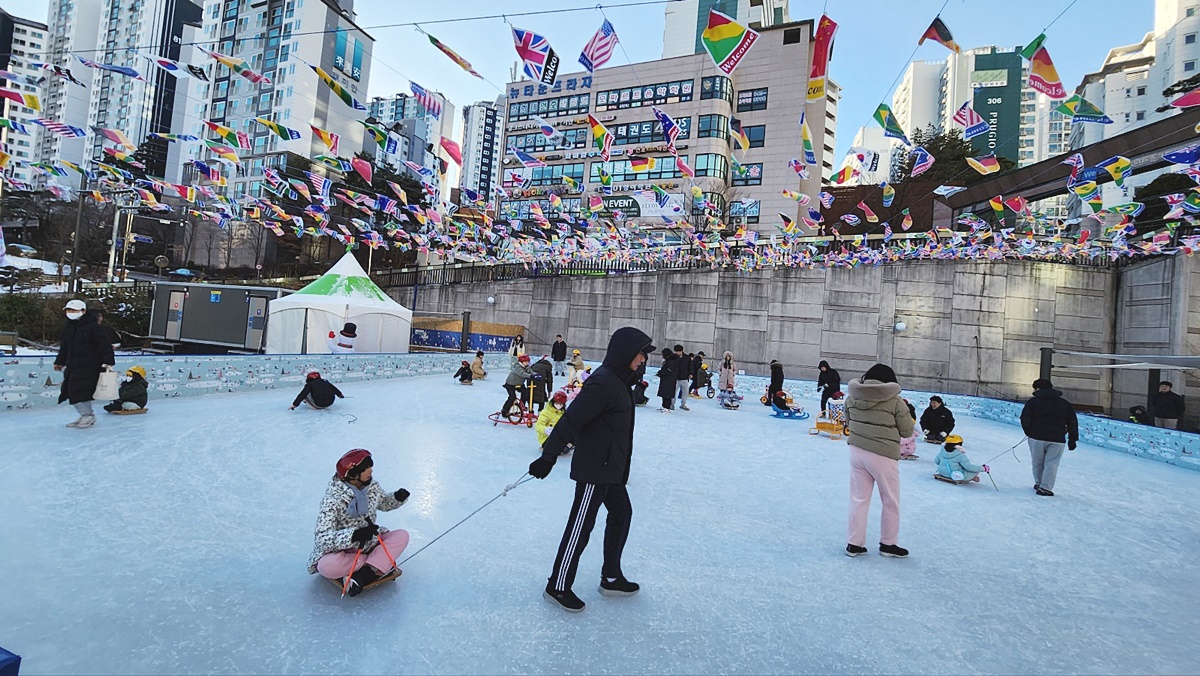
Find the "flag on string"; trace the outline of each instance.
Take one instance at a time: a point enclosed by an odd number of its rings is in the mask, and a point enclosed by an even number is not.
[[[389,133],[381,128],[369,123],[364,120],[358,122],[366,128],[382,151],[388,154],[396,154],[398,147],[398,142]]]
[[[840,219],[848,225],[852,226],[856,226],[861,223],[861,219],[857,215],[850,213],[840,215]]]
[[[1190,165],[1200,163],[1200,144],[1192,144],[1173,152],[1166,153],[1162,155],[1163,159],[1173,164]]]
[[[906,145],[912,145],[900,126],[889,106],[886,104],[881,103],[874,114],[874,119],[880,124],[884,131],[885,136],[898,139]]]
[[[737,118],[730,118],[730,132],[732,137],[737,143],[740,148],[744,151],[749,150],[749,139],[743,128],[741,121]]]
[[[1056,69],[1044,45],[1046,37],[1044,33],[1038,36],[1033,42],[1022,50],[1021,55],[1030,62],[1029,69],[1028,86],[1056,100],[1066,98],[1066,91],[1062,84]]]
[[[1113,177],[1114,181],[1118,187],[1123,187],[1125,179],[1132,175],[1132,164],[1130,160],[1123,156],[1114,156],[1097,164],[1097,167],[1105,170]]]
[[[211,121],[204,121],[205,125],[227,143],[242,149],[251,149],[251,142],[248,135],[244,132],[235,131],[233,128],[227,127]]]
[[[783,189],[782,194],[786,197],[795,201],[803,207],[809,203],[811,198],[805,194],[787,189]]]
[[[652,111],[662,128],[664,139],[666,143],[668,151],[677,157],[678,153],[675,146],[675,142],[681,131],[676,122],[666,113],[656,106],[652,106]]]
[[[446,151],[447,155],[457,164],[461,167],[463,162],[462,157],[462,151],[459,144],[448,138],[442,137],[440,141],[441,148]]]
[[[194,65],[175,61],[164,57],[147,55],[143,54],[142,56],[161,69],[177,77],[188,77],[205,82],[210,82],[209,78],[204,68]]]
[[[828,65],[831,58],[834,38],[838,26],[827,15],[822,15],[814,35],[814,49],[808,82],[806,100],[810,102],[824,100],[826,96],[826,86]]]
[[[602,25],[583,49],[579,61],[590,74],[609,60],[618,42],[618,38],[612,25],[606,18]]]
[[[272,84],[270,79],[250,69],[245,60],[240,58],[228,56],[199,47],[200,50],[245,79],[256,84]]]
[[[960,53],[961,49],[959,45],[954,41],[950,31],[940,17],[936,17],[918,41],[919,46],[923,44],[925,40],[929,39],[941,44],[955,53]]]
[[[433,175],[433,171],[426,167],[419,165],[414,162],[405,159],[404,163],[407,167],[419,175],[423,176],[432,177]]]
[[[1068,181],[1068,185],[1076,179],[1080,170],[1084,168],[1085,162],[1081,153],[1076,152],[1059,163],[1069,165],[1072,167]]]
[[[118,130],[95,126],[91,128],[99,135],[126,148],[132,152],[136,147],[125,134]]]
[[[655,159],[636,155],[630,155],[629,159],[631,171],[635,173],[640,173],[649,171],[655,168],[656,164]]]
[[[318,195],[325,200],[329,198],[332,181],[321,175],[310,171],[304,172]]]
[[[997,195],[989,200],[989,204],[996,214],[997,222],[1003,225],[1005,224],[1004,219],[1004,203],[1002,195]]]
[[[844,184],[859,175],[859,171],[849,166],[845,166],[833,175],[832,182],[836,185]]]
[[[933,193],[943,198],[947,198],[966,189],[965,187],[944,185],[942,185],[932,191]]]
[[[1000,165],[998,159],[994,153],[976,158],[968,157],[966,159],[967,163],[980,174],[986,175],[1000,171]]]
[[[284,141],[299,140],[301,137],[300,131],[283,126],[278,123],[262,117],[256,117],[255,120],[276,134]]]
[[[437,48],[457,65],[465,71],[478,78],[483,79],[482,75],[475,71],[470,63],[455,52],[432,35],[426,34],[431,44]]]
[[[21,75],[8,70],[0,69],[0,79],[8,80],[10,83],[17,84],[22,83],[34,86],[38,86],[45,81],[45,77],[36,77],[28,75]],[[44,66],[46,64],[30,64],[34,67]]]
[[[594,115],[588,114],[588,122],[595,145],[600,151],[601,160],[605,162],[609,161],[611,148],[613,141],[613,137],[607,128]]]
[[[35,94],[27,94],[12,89],[0,87],[0,97],[11,100],[18,104],[39,112],[41,111],[39,99]]]
[[[369,187],[373,177],[373,171],[371,163],[358,157],[354,157],[350,161],[352,167],[366,182]],[[355,202],[360,200],[355,192]]]
[[[4,118],[0,118],[0,127],[6,127],[16,132],[27,135],[30,133],[24,125],[16,121]]]
[[[911,171],[911,176],[915,177],[927,171],[932,167],[936,160],[924,147],[918,146],[911,151],[910,155],[915,157]]]
[[[523,166],[530,168],[535,167],[542,167],[547,166],[545,162],[528,154],[521,151],[510,145],[509,150]]]
[[[31,121],[61,136],[69,138],[81,138],[87,135],[86,131],[81,128],[51,120],[40,118]]]
[[[857,208],[863,212],[866,219],[869,223],[875,223],[879,220],[877,216],[869,206],[865,204],[865,200],[859,202]]]
[[[335,155],[338,153],[339,139],[339,135],[330,132],[310,124],[310,126],[315,136],[321,140],[325,144],[329,151]]]
[[[883,234],[884,232],[883,241],[888,243],[893,237],[893,231],[889,223],[885,222],[883,225]]]
[[[687,163],[684,157],[677,157],[676,162],[676,166],[682,175],[690,179],[695,178],[695,171]]]
[[[912,227],[913,221],[912,217],[911,217],[909,208],[906,208],[901,211],[902,218],[902,222],[901,227],[903,231],[908,231]]]
[[[964,128],[963,135],[963,140],[969,140],[988,131],[989,126],[978,113],[971,108],[969,100],[961,105],[953,117],[953,121]]]
[[[74,55],[83,65],[87,67],[106,71],[121,74],[136,80],[144,80],[137,70],[125,66],[121,66],[110,64],[105,64],[90,60],[80,56]]]
[[[801,132],[804,162],[805,164],[815,166],[817,163],[811,134],[805,118],[806,113],[802,110],[799,121]]]
[[[731,74],[759,37],[759,33],[736,22],[733,18],[710,8],[707,26],[701,35],[701,41],[717,68],[727,75]]]
[[[552,139],[561,136],[561,132],[559,132],[554,128],[552,124],[547,121],[543,118],[537,115],[531,115],[531,119],[536,123],[537,123],[542,134],[548,139]]]
[[[1017,196],[1005,201],[1004,204],[1015,213],[1026,216],[1031,216],[1027,202],[1023,196]]]
[[[439,120],[442,109],[442,105],[437,95],[428,91],[416,83],[410,81],[410,88],[419,103],[428,115]]]
[[[555,82],[559,65],[559,58],[550,45],[546,38],[534,32],[512,27],[512,31],[515,49],[523,64],[523,72],[532,79],[551,86]]]
[[[1095,105],[1078,95],[1073,95],[1058,106],[1055,110],[1063,115],[1071,117],[1071,123],[1074,124],[1086,122],[1102,124],[1112,124],[1113,120],[1106,115]]]
[[[196,142],[200,140],[199,138],[193,135],[179,134],[173,134],[157,132],[151,132],[149,136],[169,142]]]
[[[882,189],[882,203],[884,208],[888,208],[892,205],[896,192],[895,188],[886,182],[882,182],[879,187]]]
[[[323,82],[348,106],[356,110],[366,111],[367,107],[353,97],[341,84],[337,82],[325,71],[318,66],[312,64],[308,64],[313,71],[318,75],[319,79]]]
[[[1183,95],[1169,103],[1170,106],[1178,108],[1186,108],[1200,105],[1200,87]],[[1199,123],[1196,127],[1200,127]]]
[[[818,196],[819,200],[825,209],[831,208],[835,200],[835,196],[825,191],[821,191]]]
[[[72,83],[86,88],[85,84],[74,76],[70,69],[55,64],[43,63],[31,63],[29,67],[46,70],[57,76],[67,80]],[[29,84],[35,84],[37,83],[26,82]]]
[[[863,147],[850,147],[847,153],[847,159],[852,158],[858,162],[862,172],[874,172],[878,170],[879,154],[873,150]]]

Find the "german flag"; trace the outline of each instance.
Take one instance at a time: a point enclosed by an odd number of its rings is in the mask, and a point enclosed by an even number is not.
[[[935,17],[931,24],[918,41],[919,46],[927,39],[935,41],[941,44],[957,54],[961,51],[960,46],[955,42],[949,29],[939,17]]]
[[[631,155],[629,159],[631,171],[635,173],[640,173],[649,171],[655,168],[656,162],[655,158],[649,158],[635,155]]]

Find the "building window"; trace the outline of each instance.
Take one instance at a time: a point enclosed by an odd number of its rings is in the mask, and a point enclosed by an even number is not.
[[[767,108],[768,94],[768,88],[756,88],[758,89],[744,90],[739,91],[737,97],[737,112],[743,112],[764,110]]]
[[[729,168],[728,160],[724,154],[698,154],[696,158],[695,170],[696,176],[703,176],[719,178],[723,181],[728,180]]]
[[[793,28],[784,30],[783,43],[785,45],[801,43],[802,35],[802,30],[799,28]]]
[[[745,127],[743,129],[749,139],[749,148],[755,148],[764,147],[765,143],[765,125],[758,125]]]
[[[1185,61],[1183,65],[1183,70],[1186,72],[1190,72],[1195,70],[1196,66],[1196,61],[1192,60],[1190,61]]]
[[[1196,44],[1197,33],[1189,33],[1184,36],[1184,44]]]
[[[603,166],[606,171],[610,171],[613,181],[639,181],[673,179],[682,177],[681,172],[677,169],[675,156],[653,158],[655,166],[647,171],[636,173],[632,171],[628,160],[613,161],[609,163],[593,162],[590,169],[590,183],[601,183],[600,170]]]
[[[761,202],[757,200],[747,202],[740,200],[732,202],[729,206],[729,215],[731,223],[738,224],[759,224]]]
[[[1145,86],[1141,86],[1137,88],[1137,95],[1140,96],[1144,96],[1146,93],[1146,88]]]
[[[657,120],[616,125],[609,128],[614,136],[614,145],[642,145],[662,142],[665,143],[661,125]],[[690,138],[690,116],[675,120],[680,129],[679,138]]]
[[[578,182],[582,182],[584,173],[584,162],[533,168],[530,176],[532,186],[560,186],[564,184],[563,177],[568,176]]]
[[[701,115],[699,118],[699,128],[697,138],[717,138],[725,140],[729,139],[729,119],[720,115]]]
[[[1144,121],[1145,119],[1145,111],[1136,111],[1135,118],[1136,121]]]
[[[742,165],[739,170],[735,170],[732,182],[732,186],[756,186],[761,185],[762,179],[763,163],[750,164]]]
[[[701,100],[714,99],[724,99],[732,104],[732,84],[729,78],[722,76],[710,76],[702,78],[701,83]]]
[[[574,115],[588,114],[590,105],[590,94],[582,94],[541,100],[510,104],[508,122],[528,121],[534,115],[546,118]]]
[[[1196,9],[1195,7],[1190,7],[1186,9],[1185,14],[1186,17],[1191,17],[1195,15]]]

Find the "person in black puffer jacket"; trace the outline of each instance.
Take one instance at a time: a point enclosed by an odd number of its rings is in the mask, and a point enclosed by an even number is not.
[[[765,406],[770,406],[772,399],[776,393],[783,390],[784,376],[783,368],[782,364],[775,360],[770,361],[770,383],[767,389],[765,400],[763,402]]]
[[[626,486],[629,477],[633,442],[635,410],[632,387],[639,379],[638,371],[645,362],[647,353],[655,350],[648,335],[633,327],[622,327],[611,336],[603,363],[586,381],[543,445],[541,456],[529,465],[529,474],[541,480],[547,476],[568,444],[575,446],[570,476],[576,483],[575,498],[545,592],[546,597],[569,612],[583,611],[584,603],[571,591],[579,560],[588,542],[600,505],[604,505],[608,513],[604,539],[604,561],[601,573],[600,592],[605,595],[633,595],[640,586],[627,580],[621,569],[621,555],[629,532],[632,510]]]
[[[565,362],[567,357],[567,345],[561,334],[556,336],[555,342],[551,345],[551,359],[554,364],[553,375],[567,375]]]
[[[827,361],[823,360],[818,364],[819,374],[817,385],[821,392],[820,409],[820,415],[827,415],[827,403],[834,393],[840,391],[841,384],[839,372],[831,367]]]
[[[54,370],[63,372],[64,378],[57,403],[68,401],[79,414],[79,418],[67,427],[82,428],[91,427],[96,420],[92,407],[92,403],[101,371],[115,364],[114,352],[107,333],[100,325],[100,314],[98,310],[88,311],[83,300],[72,300],[65,305],[64,311],[68,321],[60,334],[60,349],[54,363]]]
[[[1172,429],[1177,429],[1179,420],[1183,415],[1185,409],[1184,398],[1172,391],[1172,385],[1171,381],[1162,380],[1159,385],[1159,391],[1153,396],[1154,412],[1154,422],[1157,427]]]
[[[1031,455],[1033,476],[1035,481],[1034,490],[1039,495],[1052,497],[1058,466],[1064,451],[1064,440],[1071,451],[1076,449],[1078,438],[1078,423],[1076,414],[1072,406],[1052,384],[1050,380],[1038,379],[1033,382],[1034,393],[1024,406],[1020,417],[1022,428],[1027,437]]]
[[[942,443],[954,428],[956,423],[953,414],[945,405],[941,397],[935,395],[930,398],[930,404],[921,415],[920,426],[924,431],[926,441],[933,443]]]
[[[335,397],[344,399],[344,396],[336,386],[321,378],[319,372],[313,371],[307,375],[305,386],[288,409],[293,410],[302,403],[306,403],[313,408],[318,409],[328,408],[334,403]]]
[[[663,403],[659,411],[666,412],[674,410],[674,399],[676,390],[677,376],[681,362],[675,353],[665,346],[662,351],[663,363],[656,374],[659,379],[657,393]]]

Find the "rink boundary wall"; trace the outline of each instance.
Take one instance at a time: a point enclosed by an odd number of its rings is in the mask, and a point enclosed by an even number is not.
[[[469,355],[461,353],[396,353],[389,354],[341,355],[213,355],[117,356],[117,370],[121,373],[133,366],[140,365],[146,369],[150,385],[148,408],[152,408],[156,400],[186,396],[279,389],[288,402],[300,392],[307,373],[316,369],[326,379],[340,387],[356,382],[453,373]],[[54,355],[6,357],[0,363],[0,412],[42,409],[56,406],[63,375],[53,370]],[[502,381],[510,366],[507,354],[486,354],[485,366],[495,379]]]

